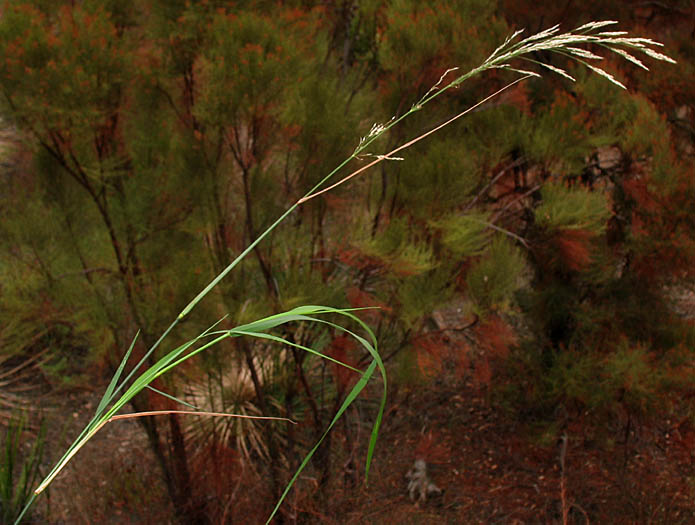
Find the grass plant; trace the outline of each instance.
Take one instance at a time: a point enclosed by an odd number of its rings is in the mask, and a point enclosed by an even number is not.
[[[0,446],[0,452],[2,456],[0,463],[0,522],[5,523],[18,522],[27,509],[27,503],[33,499],[32,492],[34,485],[40,477],[40,466],[43,456],[45,441],[45,426],[41,424],[35,439],[29,450],[21,450],[25,430],[26,418],[22,416],[14,416],[9,419],[8,427]]]
[[[376,123],[359,142],[354,152],[283,213],[222,271],[187,305],[136,365],[125,375],[126,367],[135,344],[133,340],[103,396],[92,419],[38,487],[14,523],[18,523],[36,496],[46,489],[75,454],[107,423],[126,417],[152,416],[159,413],[118,414],[128,402],[151,385],[154,380],[189,359],[228,338],[245,337],[261,338],[284,345],[289,345],[337,363],[360,375],[322,437],[305,457],[269,516],[268,522],[274,517],[298,476],[307,464],[325,436],[378,371],[383,381],[381,400],[372,430],[366,458],[365,475],[367,480],[386,401],[387,383],[386,372],[373,331],[350,309],[338,309],[325,306],[302,306],[227,330],[220,330],[217,323],[193,339],[167,353],[152,365],[145,369],[154,353],[181,321],[260,243],[301,205],[345,183],[381,162],[402,160],[397,154],[452,123],[516,84],[541,75],[536,71],[516,66],[520,60],[571,80],[575,80],[565,69],[535,58],[542,52],[551,53],[580,63],[620,87],[625,88],[624,84],[607,71],[593,64],[603,58],[593,51],[605,49],[642,68],[648,69],[636,55],[640,53],[657,60],[674,62],[671,58],[652,49],[663,45],[650,39],[627,37],[624,31],[604,31],[605,27],[618,23],[614,21],[589,22],[570,32],[563,33],[555,26],[523,39],[519,38],[523,30],[517,31],[507,38],[483,63],[464,74],[457,75],[458,67],[444,72],[438,82],[404,113],[384,123]],[[456,89],[469,79],[490,70],[503,70],[518,75],[503,87],[477,103],[424,133],[385,153],[375,154],[368,151],[379,138],[410,116],[444,93]],[[306,346],[295,343],[269,332],[282,325],[297,322],[324,323],[355,339],[372,360],[364,370],[358,370]],[[332,180],[351,163],[368,158],[372,160],[337,180]],[[250,417],[231,414],[220,414],[194,410],[181,412],[213,417]],[[359,328],[361,332],[336,323],[337,317]],[[578,46],[592,45],[592,51]]]

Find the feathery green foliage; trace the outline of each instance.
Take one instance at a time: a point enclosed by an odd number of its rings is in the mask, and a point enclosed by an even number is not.
[[[534,211],[536,223],[542,227],[550,229],[562,228],[587,230],[597,233],[601,232],[610,213],[604,196],[596,192],[590,192],[580,188],[567,188],[558,183],[545,183],[541,191],[542,202]]]
[[[50,220],[37,214],[27,221],[39,236],[43,219],[60,238],[54,253],[22,244],[21,257],[41,270],[25,297],[16,292],[17,309],[43,295],[68,319],[68,337],[102,347],[125,346],[127,332],[141,331],[123,360],[112,362],[114,376],[91,422],[40,486],[40,492],[89,439],[129,402],[151,413],[142,392],[172,377],[165,402],[176,402],[176,369],[185,362],[202,375],[215,376],[228,351],[253,379],[254,411],[275,419],[311,413],[314,448],[290,450],[307,455],[277,493],[278,507],[329,431],[379,369],[384,387],[367,452],[367,474],[385,404],[386,372],[375,343],[378,338],[403,347],[443,297],[463,292],[475,301],[478,315],[507,309],[522,280],[535,239],[553,228],[603,232],[609,215],[605,195],[557,183],[541,188],[555,169],[577,179],[586,156],[608,140],[599,133],[573,143],[582,132],[573,105],[558,97],[554,112],[538,118],[519,109],[486,105],[496,95],[512,93],[540,70],[578,79],[589,103],[601,103],[581,77],[538,56],[577,61],[621,87],[617,78],[589,63],[599,57],[576,46],[589,44],[639,64],[631,52],[670,62],[653,48],[659,43],[603,29],[615,22],[593,22],[563,34],[557,26],[522,39],[518,30],[489,55],[490,44],[508,31],[502,21],[486,22],[495,7],[488,2],[456,1],[434,8],[400,0],[381,12],[371,3],[359,9],[347,26],[342,55],[324,29],[321,10],[286,10],[273,3],[267,16],[235,6],[149,4],[151,12],[129,4],[87,2],[54,10],[44,2],[6,3],[0,29],[0,49],[9,59],[0,65],[5,110],[38,151],[34,156],[43,184],[32,196],[32,207],[51,201]],[[340,333],[356,340],[363,364],[356,383],[347,390],[337,377],[329,386],[315,364],[335,360],[326,350]],[[373,334],[361,318],[373,311],[296,305],[314,301],[319,287],[327,299],[354,303],[383,301],[393,310]],[[594,238],[563,238],[562,252],[575,274],[583,269]],[[271,473],[286,430],[278,424],[261,432]],[[193,485],[168,488],[181,519],[192,519]],[[493,72],[503,87],[492,92],[458,88],[485,72]],[[572,337],[570,320],[549,320],[553,342]],[[7,228],[7,260],[26,239],[19,228]],[[450,125],[454,136],[425,149],[415,144]],[[354,145],[344,138],[374,119],[373,114],[385,115]],[[531,300],[529,310],[558,301],[560,287]],[[203,330],[205,319],[218,317],[228,311],[232,325]],[[509,119],[526,128],[541,128],[536,134],[504,131]],[[285,399],[302,397],[303,406],[279,403],[279,383],[286,385]],[[374,181],[358,178],[363,171],[378,164],[382,177]],[[323,316],[339,316],[360,327],[355,333]],[[368,92],[376,68],[389,81]],[[175,461],[163,461],[173,479],[183,479]],[[350,242],[350,228],[367,226],[370,232]],[[144,422],[150,437],[162,430],[155,420]],[[577,290],[566,290],[571,305],[580,305]],[[12,223],[24,227],[20,213],[8,211]],[[423,162],[402,157],[411,146]],[[160,439],[149,438],[152,448],[164,455]],[[142,356],[134,368],[128,361],[131,351]],[[312,322],[312,328],[297,327],[290,321]],[[323,82],[326,70],[340,73]],[[62,86],[51,98],[50,85]],[[182,429],[174,415],[170,427]]]
[[[512,293],[519,288],[519,280],[524,270],[524,260],[519,249],[515,247],[507,240],[500,236],[494,240],[488,252],[469,272],[467,278],[467,283],[471,296],[481,311],[500,305],[511,298]]]

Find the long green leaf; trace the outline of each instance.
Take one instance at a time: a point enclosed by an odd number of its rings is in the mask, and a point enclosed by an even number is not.
[[[103,396],[96,410],[96,414],[98,415],[102,413],[106,406],[111,400],[115,388],[134,347],[139,334],[139,330],[134,337],[128,349],[120,363]]]
[[[251,336],[270,340],[298,348],[327,360],[356,372],[361,373],[361,371],[349,365],[313,349],[297,343],[289,341],[283,338],[261,332],[242,331],[237,329],[233,329],[228,332],[231,334]]]
[[[324,433],[312,449],[308,452],[295,473],[285,488],[280,498],[265,524],[270,522],[277,512],[282,503],[292,487],[295,481],[311,459],[316,451],[323,441],[328,433],[346,410],[364,388],[373,374],[377,365],[376,361],[373,361],[349,393],[338,411]]]

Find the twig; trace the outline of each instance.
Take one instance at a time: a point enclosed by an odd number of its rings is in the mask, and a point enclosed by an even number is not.
[[[474,206],[481,196],[485,194],[495,183],[511,169],[517,167],[526,162],[526,159],[520,158],[511,163],[498,172],[481,191],[477,193],[475,197],[463,208],[463,212],[467,211]]]
[[[562,442],[560,452],[561,477],[560,484],[561,482],[560,492],[562,508],[562,521],[563,525],[568,525],[568,516],[570,507],[567,502],[566,476],[565,473],[565,463],[568,438],[566,433],[563,433],[561,440]]]

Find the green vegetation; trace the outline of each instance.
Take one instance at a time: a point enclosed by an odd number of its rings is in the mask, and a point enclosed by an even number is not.
[[[3,523],[13,523],[25,512],[25,508],[33,499],[33,492],[40,477],[40,468],[43,457],[45,442],[45,428],[42,424],[30,447],[26,450],[22,450],[26,430],[24,417],[11,417],[8,423],[7,431],[0,443],[2,458],[0,465],[0,514]]]
[[[432,375],[420,353],[435,310],[452,300],[467,300],[474,321],[466,328],[498,357],[482,379],[492,388],[492,401],[525,424],[556,430],[589,414],[594,425],[622,410],[639,417],[671,408],[684,418],[690,409],[675,400],[690,389],[692,327],[671,309],[669,290],[689,284],[694,266],[692,158],[678,153],[682,141],[670,129],[653,94],[660,89],[653,77],[673,75],[666,67],[647,73],[636,68],[670,60],[651,39],[630,37],[609,23],[578,21],[573,32],[555,27],[527,36],[506,20],[504,2],[453,0],[429,7],[413,0],[310,6],[301,2],[256,2],[244,7],[225,2],[49,2],[3,2],[0,26],[0,82],[3,117],[15,127],[19,143],[0,198],[1,352],[19,357],[50,348],[42,370],[57,389],[112,378],[92,420],[40,486],[42,491],[91,437],[128,405],[137,413],[159,412],[163,417],[139,417],[180,523],[215,523],[230,515],[224,504],[232,473],[203,474],[204,451],[230,448],[239,453],[238,472],[248,464],[268,478],[267,510],[284,520],[281,504],[304,469],[316,480],[316,500],[333,486],[340,461],[354,471],[354,451],[367,413],[373,424],[366,457],[366,480],[386,402],[386,360],[397,354],[405,370],[419,364],[424,378]],[[463,350],[457,370],[476,359]],[[501,341],[499,334],[514,333],[514,345]],[[377,368],[383,382],[374,387],[370,381]]]

